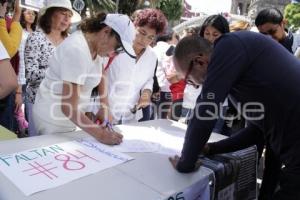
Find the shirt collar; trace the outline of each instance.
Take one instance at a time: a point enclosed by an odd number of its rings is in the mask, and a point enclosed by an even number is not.
[[[292,52],[293,39],[293,35],[291,31],[288,31],[288,33],[286,37],[281,41],[280,40],[280,44],[282,44],[288,51],[292,53],[293,51]]]

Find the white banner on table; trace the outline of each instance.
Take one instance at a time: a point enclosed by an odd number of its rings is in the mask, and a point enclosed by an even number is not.
[[[118,125],[114,128],[121,133],[124,137],[124,141],[129,140],[137,140],[147,142],[154,143],[160,146],[159,150],[154,152],[161,154],[171,156],[176,155],[174,154],[180,155],[183,147],[186,125],[179,123],[175,123],[171,125],[173,126],[163,128],[161,127],[158,128],[142,126],[139,127],[130,125]],[[218,134],[212,133],[209,142],[215,142],[226,138],[228,137]]]
[[[184,190],[182,192],[178,192],[175,194],[171,196],[164,200],[209,200],[210,198],[210,190],[209,181],[209,177],[207,176]]]
[[[153,143],[160,146],[159,150],[155,152],[157,153],[171,156],[176,154],[180,154],[183,146],[184,138],[184,130],[180,131],[180,129],[179,128],[167,129],[163,129],[159,128],[157,129],[153,127],[145,127],[143,126],[139,127],[127,125],[117,125],[119,126],[115,126],[115,129],[121,133],[124,137],[123,139],[124,141],[129,140],[136,140]]]
[[[152,142],[142,141],[144,140],[132,139],[126,139],[124,138],[122,143],[120,145],[116,145],[109,148],[111,148],[119,152],[128,153],[135,153],[139,152],[140,153],[157,152],[160,150],[161,146],[160,144]],[[92,138],[86,138],[88,139],[79,140],[85,144],[91,146],[96,146],[100,143],[96,140]]]
[[[39,11],[41,8],[46,6],[46,0],[20,0],[20,6],[25,8],[37,11]]]
[[[37,192],[53,188],[65,184],[74,180],[100,171],[133,159],[126,155],[115,151],[99,143],[98,143],[96,148],[91,148],[84,144],[74,141],[38,148],[32,149],[8,155],[0,155],[0,171],[9,179],[27,196]]]

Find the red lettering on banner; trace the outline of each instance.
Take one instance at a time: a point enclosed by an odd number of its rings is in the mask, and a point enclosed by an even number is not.
[[[79,157],[76,155],[69,152],[67,153],[70,155],[76,158],[76,159],[89,158],[92,160],[97,161],[95,162],[100,162],[98,160],[82,152],[78,150],[74,150],[83,156]]]
[[[84,168],[85,168],[85,164],[81,162],[75,160],[71,160],[71,157],[67,155],[63,154],[59,154],[61,155],[57,155],[56,154],[55,159],[59,161],[64,161],[63,166],[66,170],[71,170],[69,171],[76,170],[80,170]],[[74,168],[69,167],[70,165],[70,163],[77,163],[77,167],[78,166],[80,167]]]
[[[52,180],[52,179],[57,178],[58,178],[58,176],[52,172],[50,171],[57,168],[58,167],[45,167],[53,164],[51,163],[41,164],[37,162],[33,162],[35,163],[29,163],[28,165],[32,166],[31,167],[31,168],[23,170],[23,172],[32,171],[33,171],[33,174],[29,174],[29,176],[42,175],[46,176],[47,177]]]
[[[55,156],[55,159],[59,161],[63,161],[64,162],[63,165],[64,169],[72,171],[73,170],[80,170],[84,168],[85,168],[85,164],[82,162],[76,161],[79,160],[79,159],[88,158],[94,161],[99,162],[98,160],[78,150],[74,150],[77,152],[77,155],[76,155],[73,153],[68,152],[67,154],[60,154]],[[71,157],[75,158],[76,160],[71,160]],[[73,165],[75,164],[76,166]],[[72,168],[71,166],[72,164]]]

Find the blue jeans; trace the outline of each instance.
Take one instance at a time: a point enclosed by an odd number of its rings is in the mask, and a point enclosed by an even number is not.
[[[151,105],[146,106],[148,107],[142,108],[143,117],[137,121],[141,122],[144,121],[152,120],[154,119],[154,115],[153,106]]]
[[[17,124],[14,116],[15,102],[15,95],[14,93],[10,93],[6,98],[1,100],[0,113],[0,125],[1,125],[9,130],[13,132],[16,132],[17,130]]]
[[[178,121],[180,119],[182,112],[182,107],[183,99],[179,99],[174,101],[173,100],[171,107],[171,114],[170,118],[173,120]]]
[[[182,107],[181,116],[181,118],[183,118],[186,120],[184,121],[187,125],[190,119],[193,114],[192,111],[193,113],[193,109]]]
[[[153,111],[157,118],[160,119],[166,119],[172,103],[172,101],[171,97],[172,97],[170,92],[160,92],[160,95],[158,99],[154,99],[152,100],[154,104],[155,107]]]
[[[25,105],[26,109],[26,115],[28,119],[28,133],[29,137],[34,136],[35,136],[39,135],[36,130],[34,123],[33,116],[32,112],[33,104],[26,101]]]

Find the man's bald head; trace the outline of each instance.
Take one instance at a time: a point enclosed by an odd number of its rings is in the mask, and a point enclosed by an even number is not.
[[[212,51],[212,46],[209,41],[201,37],[197,36],[189,36],[184,38],[177,44],[174,55],[175,59],[180,63],[182,68],[188,67],[188,65],[193,57],[197,55],[205,55],[210,56]]]
[[[189,84],[197,88],[202,84],[206,76],[208,63],[209,63],[210,57],[212,50],[212,46],[210,42],[198,36],[190,36],[184,38],[177,44],[174,55],[174,65],[177,72],[178,78],[183,79]]]

